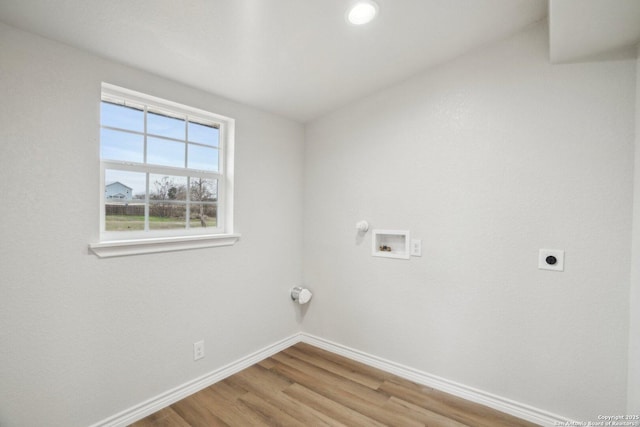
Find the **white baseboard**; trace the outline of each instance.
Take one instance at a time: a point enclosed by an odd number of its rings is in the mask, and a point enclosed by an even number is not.
[[[558,415],[464,385],[393,362],[342,345],[310,334],[300,333],[300,341],[396,375],[403,378],[468,400],[543,426],[576,425],[574,421]]]
[[[348,347],[310,334],[297,333],[238,360],[179,386],[90,426],[91,427],[124,427],[236,373],[299,342],[303,342],[390,373],[409,380],[468,400],[543,426],[576,425],[574,421],[546,411],[470,387],[393,362]]]
[[[300,342],[300,334],[295,334],[289,337],[220,368],[170,390],[128,409],[92,425],[91,427],[124,427],[166,407],[186,397],[203,389],[267,358],[299,342]]]

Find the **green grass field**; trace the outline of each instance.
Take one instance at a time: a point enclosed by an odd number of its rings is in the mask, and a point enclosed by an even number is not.
[[[105,223],[106,231],[136,231],[144,230],[144,216],[109,215],[105,216]],[[180,218],[176,218],[149,216],[149,227],[151,230],[172,229],[181,229],[185,228],[185,220]],[[190,220],[190,228],[201,228],[201,223],[199,218]],[[215,227],[217,222],[215,218],[207,218],[206,223],[207,227]]]

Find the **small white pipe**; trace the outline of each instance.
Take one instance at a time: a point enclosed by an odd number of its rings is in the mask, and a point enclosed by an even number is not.
[[[291,291],[291,297],[293,301],[298,302],[300,305],[308,303],[311,299],[313,295],[312,294],[308,289],[300,287],[294,287]]]
[[[369,227],[369,225],[367,221],[363,220],[356,223],[356,229],[360,232],[365,233],[368,231]]]

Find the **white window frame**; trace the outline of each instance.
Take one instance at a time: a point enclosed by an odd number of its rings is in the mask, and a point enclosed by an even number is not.
[[[230,118],[102,82],[101,102],[104,98],[118,99],[145,106],[145,108],[163,110],[190,119],[216,123],[219,127],[219,139],[218,150],[219,166],[217,172],[207,172],[190,169],[130,162],[107,160],[100,159],[100,238],[98,243],[89,244],[90,250],[99,257],[109,257],[208,247],[233,245],[241,237],[233,230],[233,180],[235,121]],[[105,222],[105,173],[106,169],[113,169],[151,174],[213,179],[217,179],[217,212],[216,227],[205,230],[201,228],[190,229],[188,219],[186,229],[149,231],[148,226],[149,188],[146,189],[145,208],[145,231],[112,232],[106,231]],[[144,137],[146,160],[147,133],[145,128]],[[151,185],[147,178],[147,186]]]

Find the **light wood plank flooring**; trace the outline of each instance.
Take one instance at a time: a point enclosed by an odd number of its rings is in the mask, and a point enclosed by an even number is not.
[[[536,425],[494,410],[400,378],[393,375],[303,343],[299,343],[269,358],[135,423],[134,427],[282,426],[437,426],[458,427],[462,426],[515,427]]]

